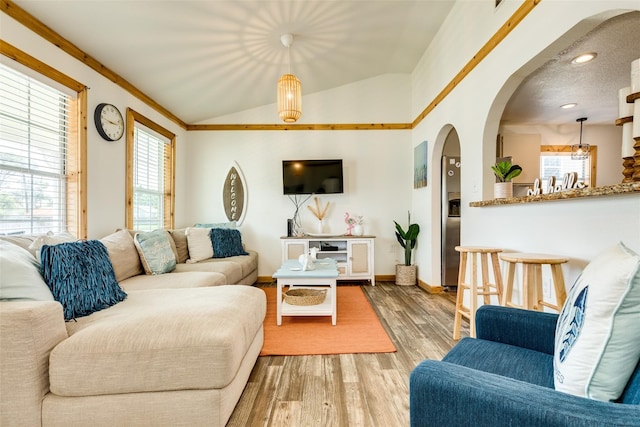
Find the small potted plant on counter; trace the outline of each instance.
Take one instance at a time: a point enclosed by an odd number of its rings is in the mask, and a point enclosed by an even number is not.
[[[518,165],[512,165],[510,161],[506,160],[497,163],[491,167],[498,181],[494,185],[494,196],[496,199],[513,197],[513,179],[521,174],[522,168]]]
[[[395,221],[396,235],[398,241],[404,249],[404,264],[396,264],[396,285],[415,285],[417,277],[416,270],[416,265],[411,265],[412,257],[412,251],[415,247],[417,242],[417,237],[419,233],[420,229],[418,224],[411,224],[410,216],[410,212],[408,212],[408,227],[406,231]]]

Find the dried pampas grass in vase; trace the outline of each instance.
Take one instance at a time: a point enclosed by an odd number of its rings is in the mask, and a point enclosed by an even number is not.
[[[318,220],[318,233],[321,234],[324,232],[324,222],[323,220],[326,215],[328,209],[331,202],[327,202],[325,206],[322,209],[318,197],[314,197],[314,201],[315,207],[308,205],[308,208],[314,215]]]

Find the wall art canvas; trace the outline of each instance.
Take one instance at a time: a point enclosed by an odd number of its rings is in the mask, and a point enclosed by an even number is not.
[[[427,141],[424,141],[414,148],[414,188],[421,188],[427,186],[427,153],[428,145]]]

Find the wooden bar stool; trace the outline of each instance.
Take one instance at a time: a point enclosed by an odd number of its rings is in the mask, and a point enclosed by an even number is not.
[[[542,311],[544,306],[548,307],[560,312],[566,298],[566,293],[562,268],[561,264],[568,262],[568,258],[559,256],[544,254],[522,253],[502,253],[499,258],[508,264],[506,286],[503,298],[502,305],[528,309]],[[551,272],[556,298],[556,303],[554,304],[544,301],[542,285],[542,265],[549,265]],[[517,264],[522,264],[522,305],[513,304],[512,300],[515,274]]]
[[[462,316],[467,317],[470,323],[470,333],[471,337],[476,337],[475,324],[475,315],[478,305],[478,296],[483,296],[484,304],[490,304],[492,295],[497,296],[499,304],[502,298],[502,278],[497,254],[503,250],[501,249],[486,247],[462,246],[456,246],[455,250],[460,252],[460,263],[453,336],[456,341],[460,338],[460,326]],[[469,290],[469,306],[465,307],[463,303],[465,290]],[[494,284],[490,282],[489,273],[489,258],[491,258],[491,262],[494,280]],[[480,260],[482,283],[478,284],[478,257]],[[467,275],[467,267],[468,257],[471,257],[471,274],[469,278]]]

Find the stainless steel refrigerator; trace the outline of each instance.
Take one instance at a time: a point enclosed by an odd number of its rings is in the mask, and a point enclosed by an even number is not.
[[[458,279],[459,260],[460,256],[454,247],[460,244],[460,222],[461,218],[460,201],[460,157],[442,156],[442,168],[441,191],[442,196],[441,207],[442,232],[441,241],[441,250],[442,262],[441,266],[442,280],[442,285],[446,287],[457,287]]]

